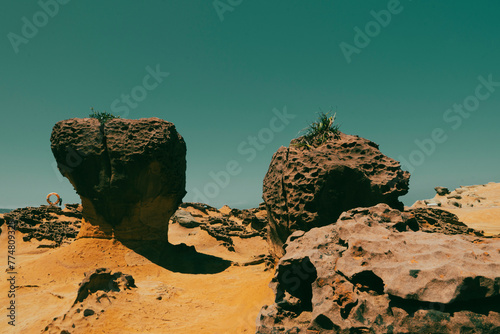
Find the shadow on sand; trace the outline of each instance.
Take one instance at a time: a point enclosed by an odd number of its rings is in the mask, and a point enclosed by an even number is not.
[[[183,243],[176,245],[163,242],[156,242],[122,242],[125,246],[148,259],[150,261],[164,268],[173,272],[192,274],[214,274],[219,273],[231,266],[232,262],[218,257],[197,252],[194,246],[189,246]]]

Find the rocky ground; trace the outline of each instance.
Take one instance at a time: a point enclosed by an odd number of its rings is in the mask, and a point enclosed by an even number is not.
[[[330,318],[337,324],[359,323],[359,319],[373,319],[383,328],[383,324],[393,322],[395,327],[410,324],[416,328],[425,321],[440,322],[445,326],[470,325],[472,311],[490,333],[496,318],[481,311],[476,299],[466,305],[466,310],[456,310],[457,304],[450,303],[450,290],[431,283],[433,275],[441,270],[446,277],[460,277],[454,284],[467,287],[461,298],[467,300],[467,288],[476,293],[489,286],[487,281],[475,283],[454,270],[452,264],[468,260],[459,255],[467,254],[468,240],[499,240],[495,238],[483,239],[483,233],[470,227],[481,229],[487,237],[499,233],[500,184],[491,183],[486,185],[463,187],[430,200],[420,201],[403,213],[403,220],[390,208],[387,217],[369,227],[363,224],[336,230],[351,236],[340,238],[346,242],[332,242],[330,247],[342,248],[337,271],[325,272],[324,260],[310,256],[317,271],[311,282],[313,290],[294,296],[288,293],[294,283],[293,276],[285,277],[283,269],[294,265],[306,271],[300,245],[309,239],[306,250],[322,249],[323,236],[310,236],[303,240],[303,231],[292,237],[294,245],[275,271],[273,261],[268,252],[265,231],[267,213],[263,207],[247,210],[232,209],[226,206],[217,209],[201,203],[183,203],[171,219],[169,229],[170,248],[146,249],[114,240],[93,238],[74,239],[80,227],[81,214],[78,205],[63,210],[47,206],[19,209],[0,216],[2,227],[1,244],[7,245],[6,221],[14,219],[19,222],[16,234],[16,298],[17,316],[16,333],[256,333],[256,318],[260,314],[259,331],[267,334],[269,328],[288,330],[297,325],[307,326],[319,333],[333,331]],[[391,270],[383,269],[384,257],[366,256],[386,247],[379,243],[365,243],[379,235],[381,230],[387,231],[381,242],[392,243],[393,258]],[[434,259],[429,268],[416,264],[427,260],[423,254],[411,259],[412,248],[426,246],[425,238],[439,239],[429,256]],[[323,300],[324,290],[330,287],[347,291],[338,302],[338,320],[328,299]],[[477,256],[498,256],[488,242],[480,241],[473,252]],[[373,308],[363,309],[363,304],[400,310],[377,319]],[[391,290],[386,293],[369,278],[367,272],[374,272]],[[450,320],[433,318],[441,310],[454,312]],[[392,284],[403,279],[413,279],[414,286]],[[483,303],[497,303],[497,297],[485,294]],[[308,308],[307,300],[324,305],[314,311]],[[361,213],[344,214],[343,225]],[[8,281],[1,280],[0,291],[8,291]],[[420,237],[404,240],[399,237],[409,233]],[[301,308],[305,309],[298,318],[288,317]],[[404,296],[420,296],[413,302],[407,303]],[[281,299],[268,287],[271,280],[273,289],[282,293]],[[1,252],[0,261],[7,263],[7,252]],[[428,295],[418,294],[427,285]],[[288,286],[278,286],[288,278]],[[483,278],[490,276],[483,267]],[[157,257],[155,251],[169,256]],[[409,277],[397,276],[406,271]],[[7,296],[1,295],[3,305]],[[347,247],[356,242],[356,248]]]

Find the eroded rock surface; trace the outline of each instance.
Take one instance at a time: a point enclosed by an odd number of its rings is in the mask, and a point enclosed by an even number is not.
[[[101,317],[105,316],[109,308],[112,308],[114,303],[118,303],[118,299],[138,297],[131,290],[137,288],[134,278],[130,275],[119,272],[113,272],[107,268],[99,268],[85,273],[85,277],[79,285],[77,296],[73,304],[70,308],[64,315],[53,318],[51,322],[44,328],[43,332],[51,334],[70,333],[75,333],[80,332],[84,333],[91,332],[94,323]]]
[[[48,247],[55,247],[59,246],[64,242],[70,242],[76,238],[81,225],[82,214],[78,206],[73,204],[67,204],[65,209],[55,206],[26,207],[13,210],[3,215],[3,218],[0,218],[0,227],[5,221],[9,222],[13,221],[16,228],[19,232],[23,233],[23,241],[29,241],[36,238],[38,241],[47,240],[53,242],[43,246]]]
[[[119,272],[112,273],[111,269],[103,268],[99,268],[92,271],[85,273],[85,277],[81,283],[74,304],[82,302],[92,294],[98,291],[111,292],[118,292],[122,290],[127,290],[136,287],[134,278],[130,275]]]
[[[263,196],[269,215],[269,239],[273,253],[279,257],[283,254],[282,246],[289,235],[298,230],[307,231],[314,227],[324,226],[335,222],[342,212],[357,207],[363,207],[386,203],[394,208],[403,209],[403,205],[397,198],[407,193],[410,174],[401,169],[400,163],[382,154],[375,143],[360,137],[339,133],[338,137],[332,138],[319,147],[297,147],[297,140],[292,140],[289,147],[281,147],[274,155],[268,171],[264,179]]]
[[[267,225],[266,211],[260,208],[248,209],[241,210],[237,209],[232,209],[227,206],[225,206],[220,210],[203,203],[191,203],[189,202],[180,204],[180,209],[176,211],[172,218],[172,223],[179,223],[182,227],[190,228],[199,227],[217,240],[230,251],[234,251],[234,246],[233,237],[244,238],[261,237],[265,238],[266,234],[264,227]]]
[[[448,234],[423,232],[427,223],[415,218],[413,214],[392,209],[385,203],[373,207],[353,209],[343,214],[335,224],[312,229],[308,232],[298,231],[292,234],[286,244],[286,254],[280,261],[271,286],[276,295],[275,304],[263,308],[258,318],[258,333],[307,333],[315,331],[322,333],[497,333],[500,326],[500,239],[479,237],[467,234]],[[443,228],[443,232],[450,232],[452,228]]]
[[[61,173],[68,178],[81,198],[83,207],[83,222],[79,237],[117,238],[123,240],[167,240],[168,224],[170,216],[174,213],[185,194],[186,146],[182,137],[177,132],[173,123],[156,118],[134,120],[122,119],[114,119],[102,124],[96,119],[87,118],[79,120],[75,118],[58,122],[53,129],[51,137],[51,147]]]

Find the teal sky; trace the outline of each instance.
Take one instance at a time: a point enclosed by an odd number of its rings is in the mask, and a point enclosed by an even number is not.
[[[87,117],[91,106],[99,110],[114,111],[128,118],[158,117],[173,122],[187,143],[187,194],[183,201],[202,200],[197,191],[213,206],[253,207],[262,201],[262,182],[274,152],[282,145],[286,145],[322,111],[335,110],[342,132],[358,135],[378,143],[382,152],[395,159],[408,161],[404,168],[412,171],[409,194],[401,199],[409,206],[417,199],[433,197],[437,185],[451,187],[500,181],[500,112],[500,30],[498,1],[359,1],[319,1],[205,0],[95,1],[41,0],[37,1],[9,1],[0,14],[1,47],[0,97],[2,112],[0,138],[0,207],[11,208],[44,205],[47,193],[58,192],[66,203],[78,202],[79,198],[69,182],[54,169],[55,161],[50,149],[50,133],[56,121],[76,117]],[[151,78],[142,83],[145,76],[158,69],[163,73],[156,82]],[[272,119],[285,110],[291,116],[284,122]],[[45,2],[53,17],[40,13]],[[466,103],[462,113],[452,106]],[[347,60],[341,46],[352,51]],[[219,186],[213,181],[212,175],[220,175]],[[230,161],[232,175],[224,174]],[[416,140],[426,144],[420,149]],[[384,24],[376,23],[375,16]]]

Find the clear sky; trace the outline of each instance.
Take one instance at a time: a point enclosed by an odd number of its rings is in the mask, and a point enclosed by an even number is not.
[[[405,163],[404,168],[412,172],[409,194],[401,199],[409,206],[417,199],[433,197],[435,185],[454,187],[500,180],[500,112],[500,1],[429,0],[373,1],[153,0],[147,1],[43,0],[38,1],[9,1],[0,13],[1,57],[0,94],[2,112],[0,138],[0,207],[11,208],[44,205],[47,193],[58,192],[66,203],[78,202],[79,198],[69,182],[57,173],[50,147],[50,133],[56,121],[76,117],[87,117],[92,107],[130,118],[158,117],[173,122],[187,143],[187,201],[204,199],[213,206],[252,207],[262,201],[262,182],[274,152],[293,138],[322,111],[336,110],[342,132],[358,135],[378,143],[383,153]]]

